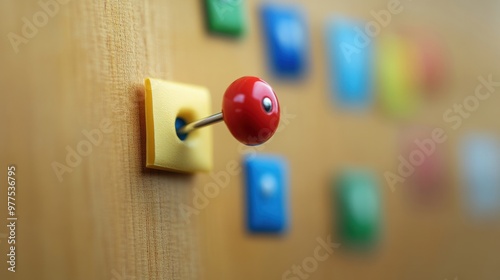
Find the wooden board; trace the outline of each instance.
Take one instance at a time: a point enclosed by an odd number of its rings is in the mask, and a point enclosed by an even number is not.
[[[37,1],[1,1],[0,35],[1,86],[0,159],[2,168],[15,163],[17,170],[17,273],[7,272],[5,267],[0,270],[1,279],[281,279],[284,272],[313,254],[318,238],[325,238],[334,233],[333,216],[329,188],[333,174],[346,165],[372,168],[379,174],[396,168],[398,138],[402,128],[415,123],[443,127],[442,112],[474,91],[478,75],[500,77],[498,66],[498,6],[492,2],[402,2],[404,8],[383,32],[405,25],[423,26],[442,34],[450,56],[450,86],[411,122],[400,122],[388,119],[378,110],[363,117],[342,112],[333,106],[329,94],[325,56],[324,24],[329,15],[340,14],[371,20],[370,12],[386,8],[388,1],[374,0],[359,2],[310,0],[302,3],[309,17],[312,61],[310,75],[302,82],[284,82],[273,79],[268,73],[257,11],[258,1],[247,1],[249,32],[241,41],[206,34],[202,1],[151,0],[145,1],[103,1],[75,0],[62,5],[16,52],[7,35],[11,32],[22,34],[23,16],[32,21],[35,14],[43,10]],[[225,87],[234,79],[245,74],[261,76],[273,85],[280,98],[286,121],[271,142],[254,150],[242,147],[221,124],[214,127],[215,174],[228,171],[228,164],[239,164],[244,153],[253,151],[282,154],[289,159],[291,171],[291,229],[285,237],[251,236],[244,231],[244,204],[241,174],[230,175],[228,184],[187,222],[181,205],[192,205],[195,194],[216,179],[210,174],[181,175],[144,169],[143,79],[148,76],[208,87],[211,93],[214,113],[218,110]],[[459,136],[473,129],[498,132],[496,111],[500,100],[494,96],[457,131],[453,132],[447,145],[451,178],[446,197],[439,205],[429,208],[411,204],[403,187],[392,193],[380,175],[384,229],[382,242],[377,253],[360,256],[338,249],[311,274],[309,279],[498,279],[498,221],[474,225],[467,217],[455,150]],[[77,150],[89,142],[83,131],[101,130],[102,141],[78,161],[67,163],[68,149]],[[1,260],[6,257],[5,226],[0,235]],[[56,163],[68,166],[60,181],[54,169]],[[7,214],[1,202],[0,221],[6,221]],[[6,189],[1,185],[0,201],[6,201]],[[100,127],[103,121],[113,130],[107,133]]]

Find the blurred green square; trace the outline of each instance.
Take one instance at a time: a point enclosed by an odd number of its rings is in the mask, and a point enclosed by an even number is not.
[[[368,249],[374,246],[378,239],[380,228],[380,199],[378,185],[373,174],[367,171],[361,170],[349,170],[341,174],[335,182],[333,187],[334,191],[334,198],[336,209],[338,216],[338,231],[343,243],[349,246],[364,249]]]
[[[207,21],[209,30],[214,33],[222,34],[235,37],[241,36],[245,30],[244,7],[244,0],[206,0],[205,4],[206,4]]]

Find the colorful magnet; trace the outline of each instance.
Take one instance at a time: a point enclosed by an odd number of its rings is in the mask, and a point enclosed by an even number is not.
[[[389,34],[381,37],[378,48],[378,72],[380,88],[380,95],[382,104],[388,115],[395,117],[410,117],[415,113],[420,104],[420,98],[418,90],[416,70],[413,58],[414,51],[408,41],[398,34]]]
[[[277,77],[296,78],[300,77],[307,71],[309,60],[309,48],[308,37],[305,19],[301,11],[298,7],[266,4],[261,7],[261,14],[263,25],[263,31],[267,47],[267,52],[269,60],[269,64],[272,71]]]
[[[286,160],[282,157],[271,155],[252,155],[244,158],[244,166],[246,189],[247,219],[247,227],[250,232],[255,233],[282,233],[287,229],[289,220],[288,199],[288,166]]]
[[[352,20],[342,19],[328,21],[326,31],[327,53],[330,70],[330,78],[332,91],[335,101],[340,107],[348,109],[365,109],[372,104],[373,82],[373,43],[371,38],[364,34],[364,23]]]
[[[343,244],[358,248],[368,248],[373,246],[378,239],[380,228],[381,219],[380,200],[378,185],[373,174],[367,171],[359,170],[349,170],[342,173],[334,184],[334,203],[338,216],[338,228],[339,234],[343,241]]]
[[[472,134],[461,140],[461,167],[466,189],[465,196],[468,205],[473,215],[479,217],[490,216],[494,214],[500,215],[500,148],[498,139],[490,135],[482,134]]]
[[[409,28],[403,32],[405,32],[406,36],[413,46],[414,64],[417,83],[422,92],[431,98],[438,90],[442,89],[446,82],[448,66],[445,48],[439,36],[431,31],[413,28]]]
[[[410,174],[405,181],[408,180],[408,186],[404,188],[410,194],[412,201],[425,205],[436,203],[442,198],[445,191],[445,187],[449,185],[447,181],[447,171],[445,161],[447,135],[443,129],[438,127],[434,128],[422,126],[412,126],[403,130],[402,135],[402,156],[409,164],[409,169],[405,168]]]
[[[220,34],[236,37],[240,36],[244,33],[245,29],[244,6],[244,0],[205,0],[205,4],[207,21],[209,31]]]

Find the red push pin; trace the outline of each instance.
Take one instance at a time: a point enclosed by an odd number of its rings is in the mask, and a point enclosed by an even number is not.
[[[240,142],[247,145],[258,145],[263,143],[272,137],[278,127],[280,116],[280,110],[278,101],[276,96],[270,85],[261,79],[256,77],[247,76],[235,80],[226,90],[223,97],[222,112],[213,115],[178,128],[177,133],[181,135],[186,135],[195,129],[210,125],[224,120],[232,135]]]

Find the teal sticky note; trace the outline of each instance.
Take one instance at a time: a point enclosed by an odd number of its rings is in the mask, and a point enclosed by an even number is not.
[[[243,0],[205,0],[205,6],[208,28],[210,32],[235,37],[241,36],[245,31],[244,2]]]
[[[335,211],[337,212],[337,229],[341,239],[348,247],[367,248],[373,247],[378,239],[379,235],[381,219],[380,201],[379,188],[374,175],[371,172],[363,170],[349,170],[341,173],[334,182],[333,187]]]

